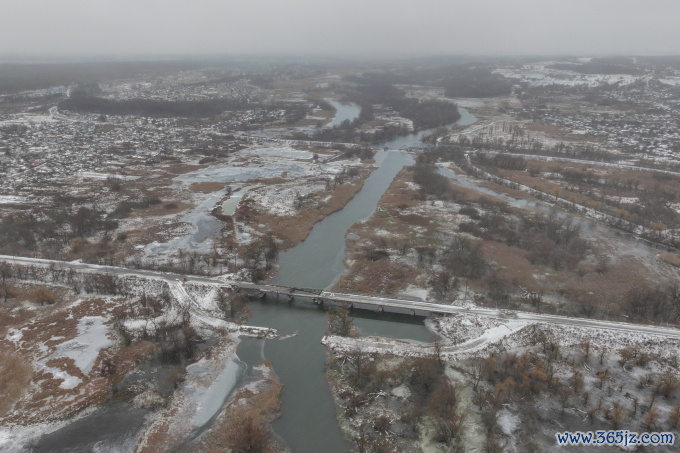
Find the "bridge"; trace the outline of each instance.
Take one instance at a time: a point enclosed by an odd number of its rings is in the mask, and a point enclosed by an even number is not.
[[[310,298],[318,305],[338,305],[345,304],[351,308],[383,312],[407,314],[426,317],[432,314],[447,315],[462,314],[530,322],[538,322],[600,329],[617,330],[622,332],[661,335],[666,337],[680,339],[680,329],[649,325],[641,325],[626,323],[578,318],[563,316],[479,307],[466,307],[428,302],[416,301],[365,295],[334,292],[322,290],[305,288],[294,288],[272,285],[260,285],[252,283],[236,282],[225,286],[231,290],[253,294],[263,297],[268,294],[285,296],[291,302],[296,296]]]
[[[263,297],[269,294],[277,296],[283,296],[290,302],[297,296],[311,299],[316,305],[346,305],[350,308],[361,309],[383,312],[383,311],[423,316],[428,316],[432,314],[443,314],[447,312],[444,308],[446,305],[435,304],[405,300],[346,293],[339,293],[316,289],[270,285],[264,285],[242,282],[235,282],[223,286],[227,289],[252,295]]]
[[[605,329],[625,332],[658,335],[668,338],[680,339],[680,329],[655,325],[644,325],[526,312],[480,307],[450,305],[433,302],[425,302],[355,294],[342,293],[310,288],[299,288],[271,285],[264,285],[246,282],[226,281],[213,277],[185,276],[179,274],[92,264],[0,255],[0,262],[5,261],[12,264],[50,266],[77,270],[83,272],[94,272],[125,276],[131,276],[175,282],[182,281],[216,286],[234,291],[262,297],[268,294],[283,296],[290,300],[296,297],[309,298],[320,306],[346,304],[355,309],[408,314],[416,316],[463,314],[512,320],[574,326],[598,329]]]

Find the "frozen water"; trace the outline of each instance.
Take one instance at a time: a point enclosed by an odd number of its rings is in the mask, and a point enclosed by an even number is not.
[[[53,354],[39,362],[43,369],[50,372],[58,379],[64,379],[60,386],[66,389],[70,389],[76,387],[81,382],[80,378],[75,377],[61,370],[47,366],[46,363],[55,358],[72,358],[77,366],[85,375],[89,374],[98,356],[101,349],[109,346],[113,343],[106,337],[109,330],[108,326],[103,325],[107,318],[96,316],[81,318],[78,325],[78,337],[60,344]]]
[[[235,356],[223,359],[224,368],[216,378],[210,373],[209,364],[200,362],[187,367],[187,371],[190,376],[201,376],[205,375],[212,379],[209,385],[205,387],[201,386],[197,386],[187,392],[187,397],[198,405],[192,421],[193,426],[201,427],[208,423],[212,417],[216,415],[220,410],[225,401],[233,390],[238,382],[244,368],[243,363]]]

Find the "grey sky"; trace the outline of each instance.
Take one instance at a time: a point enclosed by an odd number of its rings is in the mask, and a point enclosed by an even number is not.
[[[612,54],[680,54],[680,0],[301,0],[0,0],[0,54],[45,53],[72,54],[182,54],[193,53],[210,54],[259,53],[367,55],[488,54],[576,54],[585,55]]]

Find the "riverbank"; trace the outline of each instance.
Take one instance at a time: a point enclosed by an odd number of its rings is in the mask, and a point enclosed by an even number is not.
[[[376,209],[367,220],[355,223],[348,231],[345,241],[345,265],[348,269],[332,287],[333,291],[372,295],[395,296],[409,285],[421,291],[428,291],[421,272],[404,265],[398,257],[391,258],[386,252],[387,248],[398,250],[410,249],[409,239],[418,235],[423,246],[428,243],[434,232],[435,225],[411,211],[423,206],[426,202],[417,200],[411,171],[406,167],[397,174],[379,200]]]
[[[200,438],[191,445],[181,450],[184,453],[202,453],[223,452],[225,446],[237,450],[247,450],[264,451],[274,453],[284,453],[290,451],[284,443],[271,433],[271,425],[280,415],[280,396],[283,388],[273,371],[271,364],[265,361],[255,364],[246,378],[208,430],[203,433]]]
[[[310,186],[296,182],[255,189],[245,195],[234,215],[234,219],[242,224],[242,228],[247,228],[261,235],[271,232],[281,243],[281,250],[285,251],[294,247],[306,239],[314,225],[329,215],[342,209],[362,188],[366,179],[374,169],[360,166],[355,177],[348,178],[340,184],[335,181],[328,183],[329,180],[312,181]],[[286,206],[281,208],[276,208],[276,204]]]
[[[473,403],[475,395],[472,389],[477,384],[465,368],[467,360],[501,349],[504,342],[517,343],[517,339],[507,338],[522,336],[522,331],[528,324],[509,321],[500,327],[487,323],[486,329],[466,329],[453,335],[455,339],[468,338],[463,344],[454,345],[455,340],[442,336],[443,341],[433,344],[427,344],[375,337],[350,338],[335,336],[324,337],[323,342],[328,349],[327,376],[336,406],[340,425],[346,436],[354,441],[360,451],[368,451],[372,448],[381,451],[416,451],[421,452],[482,450],[487,440],[482,418],[483,414]],[[446,317],[432,326],[442,334],[451,335],[457,324],[449,323]],[[474,317],[462,315],[462,321],[475,327],[479,324]]]
[[[219,340],[206,356],[199,361],[187,367],[181,382],[168,405],[151,416],[144,434],[136,449],[136,453],[157,453],[174,450],[186,442],[189,435],[204,426],[215,413],[219,413],[219,407],[234,389],[239,379],[239,374],[243,371],[234,355],[240,341],[235,335],[227,335]]]

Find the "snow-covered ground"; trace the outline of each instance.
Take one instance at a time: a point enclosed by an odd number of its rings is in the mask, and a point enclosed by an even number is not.
[[[110,178],[124,180],[135,180],[140,177],[134,176],[130,176],[114,174],[100,173],[95,172],[81,171],[76,175],[83,178],[104,179],[108,179]]]
[[[335,336],[326,336],[322,339],[322,343],[336,352],[341,351],[347,352],[358,348],[369,353],[375,353],[390,354],[407,357],[419,357],[432,356],[434,352],[433,344],[428,344],[409,341],[376,337],[366,337],[354,338]],[[493,343],[497,342],[512,334],[516,333],[532,323],[521,321],[505,321],[496,326],[487,328],[479,335],[457,345],[447,341],[443,341],[442,355],[448,359],[453,359],[462,355],[480,351]]]
[[[78,377],[73,376],[64,371],[47,365],[51,359],[70,358],[74,360],[75,364],[85,376],[89,374],[99,354],[100,350],[111,345],[112,341],[108,337],[109,327],[103,324],[108,320],[100,315],[80,318],[78,325],[78,337],[58,345],[56,351],[49,356],[35,363],[37,369],[52,373],[56,379],[65,379],[59,386],[65,389],[73,389],[83,381]]]
[[[207,424],[219,413],[239,381],[245,369],[245,365],[234,355],[241,340],[235,335],[230,337],[230,341],[221,346],[215,347],[210,358],[204,358],[194,364],[188,366],[185,383],[176,391],[167,410],[152,415],[144,436],[138,447],[138,451],[142,451],[149,446],[150,439],[157,432],[163,432],[163,445],[154,445],[154,448],[169,450],[181,443],[190,434]]]
[[[337,161],[326,164],[311,161],[312,155],[309,151],[302,151],[284,146],[256,146],[243,150],[231,157],[228,163],[223,163],[183,174],[175,178],[176,184],[186,187],[193,183],[208,182],[225,183],[225,187],[208,194],[193,194],[197,206],[189,211],[183,213],[175,221],[194,226],[181,235],[162,243],[157,241],[147,245],[144,250],[146,259],[169,258],[180,248],[190,252],[209,253],[212,246],[212,238],[219,235],[221,223],[210,214],[217,204],[228,195],[227,183],[232,183],[230,190],[242,189],[246,187],[245,181],[273,178],[281,178],[291,182],[260,187],[242,195],[243,199],[253,200],[261,212],[268,212],[275,215],[295,215],[294,200],[298,194],[303,195],[322,189],[324,185],[321,181],[342,171],[343,166],[350,165],[356,162]]]
[[[426,320],[426,326],[431,330],[446,338],[454,344],[458,344],[482,336],[488,329],[492,329],[503,325],[505,321],[494,318],[488,318],[462,314],[451,315],[453,316],[437,317]]]
[[[0,204],[21,204],[25,202],[25,199],[21,197],[15,196],[0,196]]]
[[[621,84],[629,84],[637,80],[642,77],[623,74],[583,74],[573,71],[548,68],[548,66],[559,62],[553,61],[532,64],[523,65],[521,69],[500,68],[493,71],[495,73],[500,74],[507,78],[530,84],[531,86],[556,85],[565,85],[569,86],[584,85],[591,87],[595,87],[604,84],[620,83]]]

